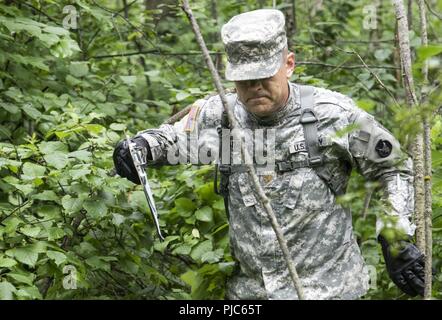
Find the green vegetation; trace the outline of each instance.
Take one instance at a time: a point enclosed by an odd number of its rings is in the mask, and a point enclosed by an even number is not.
[[[62,28],[70,14],[62,9],[73,1],[4,1],[0,3],[0,299],[219,299],[224,297],[225,280],[235,266],[228,247],[228,227],[222,198],[213,193],[213,167],[168,166],[148,171],[166,241],[158,242],[142,189],[114,174],[112,156],[113,147],[127,133],[132,135],[140,130],[157,126],[194,100],[213,92],[213,85],[185,15],[174,1],[95,1],[73,0],[78,16],[76,29]],[[430,47],[420,48],[418,10],[413,5],[413,21],[410,37],[414,58],[414,75],[418,92],[425,92],[428,98],[419,112],[407,110],[394,39],[395,21],[393,10],[388,1],[377,7],[377,30],[363,29],[364,7],[373,1],[323,1],[322,6],[315,6],[313,1],[296,1],[296,33],[291,33],[291,43],[298,62],[292,81],[330,88],[351,96],[359,106],[374,115],[407,146],[423,113],[432,114],[433,190],[433,265],[437,272],[433,287],[433,297],[442,299],[442,116],[439,108],[442,96],[440,86],[442,21],[428,12]],[[379,194],[375,192],[366,214],[362,215],[367,188],[362,178],[356,175],[352,179],[348,194],[341,200],[352,209],[356,234],[366,261],[378,276],[366,299],[406,299],[388,278],[380,248],[375,237],[375,218],[383,210]],[[236,13],[271,5],[272,1],[220,1],[198,0],[191,3],[218,68],[223,69],[222,47],[218,34],[221,25]],[[421,67],[424,60],[429,61],[429,85],[422,85]],[[442,1],[429,1],[435,13],[442,12]],[[76,272],[76,289],[67,289],[71,275]],[[290,2],[277,1],[278,8],[288,11]]]

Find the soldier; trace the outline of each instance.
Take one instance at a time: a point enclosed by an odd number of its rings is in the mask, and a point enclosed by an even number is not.
[[[262,9],[234,16],[222,29],[222,38],[227,54],[226,79],[235,83],[236,93],[227,94],[228,101],[240,126],[249,130],[274,129],[274,164],[259,172],[260,181],[271,203],[288,245],[307,299],[357,299],[368,291],[369,277],[360,250],[352,231],[351,213],[336,202],[337,197],[345,193],[352,167],[369,180],[378,181],[385,191],[385,197],[389,204],[388,214],[380,215],[375,228],[383,249],[388,272],[395,284],[410,296],[423,295],[423,255],[408,239],[414,234],[415,226],[409,221],[413,209],[412,162],[401,152],[399,142],[370,115],[357,107],[350,98],[333,91],[289,82],[295,66],[294,54],[288,51],[283,14],[277,10]],[[298,299],[275,235],[244,166],[227,164],[220,165],[222,175],[221,188],[225,197],[229,216],[231,250],[239,263],[239,271],[228,280],[227,297],[231,299]],[[171,155],[187,151],[190,134],[196,135],[198,150],[219,150],[222,128],[228,128],[219,95],[195,101],[190,113],[177,123],[143,131],[131,140],[147,150],[150,165],[175,164]],[[135,183],[139,181],[124,140],[115,147],[114,158],[117,173]],[[408,237],[395,241],[378,235],[385,227],[391,228]],[[400,254],[394,254],[390,247],[398,245]],[[348,126],[356,127],[353,131],[343,134]]]

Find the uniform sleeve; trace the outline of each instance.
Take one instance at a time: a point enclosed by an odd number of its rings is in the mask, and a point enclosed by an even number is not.
[[[411,236],[414,234],[415,226],[411,221],[412,214],[414,209],[414,198],[413,175],[412,161],[402,149],[399,143],[395,137],[369,114],[359,108],[355,107],[350,117],[350,123],[355,125],[356,130],[349,134],[349,149],[356,163],[357,170],[367,179],[373,181],[378,181],[383,189],[386,202],[387,202],[385,214],[378,215],[376,226],[376,234],[379,235],[380,231],[385,227],[392,227],[405,233]],[[398,219],[384,219],[390,216],[396,216]]]
[[[218,148],[218,137],[216,127],[221,115],[217,102],[213,97],[208,99],[202,99],[195,101],[188,114],[179,121],[172,125],[168,124],[163,124],[159,128],[143,130],[137,134],[145,139],[149,145],[152,158],[148,163],[148,165],[158,166],[162,165],[193,164],[208,164],[213,163],[217,156]]]

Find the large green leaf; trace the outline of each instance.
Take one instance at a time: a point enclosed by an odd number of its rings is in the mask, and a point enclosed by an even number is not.
[[[55,152],[66,153],[68,152],[68,147],[63,143],[59,141],[50,141],[48,142],[44,141],[39,144],[39,148],[42,153],[46,155],[51,154]]]
[[[423,61],[433,56],[438,55],[441,53],[442,53],[442,45],[429,45],[427,46],[423,46],[418,48],[417,51],[418,57],[418,61]]]
[[[0,300],[12,300],[13,298],[13,294],[16,290],[16,289],[12,284],[5,280],[2,280],[0,283]]]
[[[13,259],[5,257],[0,257],[0,268],[10,268],[16,265],[17,263],[17,261]]]
[[[84,207],[90,216],[96,219],[99,218],[105,217],[107,214],[107,207],[104,201],[97,199],[95,200],[88,200],[84,202]]]
[[[201,260],[201,259],[204,254],[213,250],[212,242],[209,239],[198,244],[192,249],[191,256],[195,261],[197,261]]]
[[[83,204],[83,200],[79,198],[74,198],[69,195],[65,195],[62,199],[62,205],[64,209],[65,209],[67,213],[73,213],[77,212],[81,209]]]
[[[81,61],[79,62],[71,62],[69,70],[72,75],[78,78],[87,75],[89,71],[88,64],[89,63]]]
[[[37,244],[33,244],[17,248],[14,248],[6,251],[6,255],[13,257],[18,261],[27,265],[34,267],[37,262],[39,253],[41,253],[45,251],[45,245],[40,243],[35,243]]]
[[[67,259],[66,255],[61,252],[57,251],[48,250],[47,252],[47,256],[51,259],[58,265],[59,265],[67,261]]]
[[[181,216],[186,217],[190,216],[194,211],[196,208],[195,204],[188,198],[186,198],[182,197],[175,200],[175,206],[177,211]]]
[[[46,170],[47,169],[43,166],[29,162],[26,162],[23,166],[23,174],[27,177],[31,178],[40,177],[44,175]]]
[[[207,206],[197,210],[195,213],[196,219],[201,221],[208,222],[213,221],[213,212],[211,208]]]

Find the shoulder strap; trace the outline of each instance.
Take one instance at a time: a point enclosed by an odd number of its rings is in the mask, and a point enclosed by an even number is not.
[[[317,125],[318,119],[313,109],[314,105],[314,87],[301,85],[300,88],[301,113],[300,118],[300,123],[303,125],[305,142],[308,153],[308,158],[310,166],[316,166],[321,165],[323,161],[322,156],[319,149],[319,145]]]

